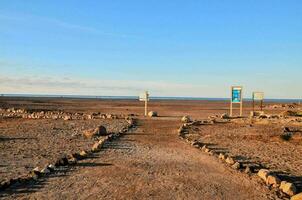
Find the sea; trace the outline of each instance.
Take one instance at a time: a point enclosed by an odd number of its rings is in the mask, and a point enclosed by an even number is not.
[[[83,95],[55,95],[35,94],[0,94],[0,97],[15,97],[44,98],[61,98],[82,99],[95,99],[114,100],[138,100],[140,96],[103,96]],[[152,96],[151,95],[150,100],[182,100],[195,101],[193,100],[199,101],[203,100],[208,101],[230,101],[230,98],[223,98],[203,97],[172,97],[156,96]],[[263,100],[266,102],[275,102],[294,103],[302,103],[302,99],[284,99],[272,98],[268,98]],[[250,98],[245,98],[242,100],[247,101],[252,101],[252,99]]]

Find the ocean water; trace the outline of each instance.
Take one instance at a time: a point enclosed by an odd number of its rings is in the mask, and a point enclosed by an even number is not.
[[[85,99],[104,99],[111,100],[109,99],[116,100],[138,100],[140,96],[102,96],[82,95],[54,95],[34,94],[0,94],[0,97],[28,97],[57,98],[64,98]],[[193,101],[196,100],[217,101],[230,101],[230,98],[222,98],[202,97],[160,97],[152,96],[151,95],[150,100],[189,100]],[[302,99],[272,99],[270,98],[263,101],[268,102],[276,102],[295,103],[302,103]],[[250,98],[244,98],[244,101],[252,101],[252,99]]]

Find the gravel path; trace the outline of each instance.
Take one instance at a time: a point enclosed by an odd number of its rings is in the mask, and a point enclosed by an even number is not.
[[[268,191],[255,180],[231,170],[222,164],[216,159],[207,155],[192,147],[177,137],[176,128],[180,126],[176,119],[162,118],[154,120],[140,120],[137,128],[130,133],[111,143],[106,145],[106,148],[95,157],[82,161],[75,167],[62,174],[58,174],[49,178],[34,187],[30,187],[26,189],[7,191],[3,198],[12,199],[123,199],[238,199],[256,199],[258,200],[270,198],[266,194]]]

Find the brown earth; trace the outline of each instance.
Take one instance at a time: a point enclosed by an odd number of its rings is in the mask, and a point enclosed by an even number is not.
[[[83,161],[68,169],[63,169],[57,173],[41,180],[37,184],[13,188],[0,193],[0,197],[8,199],[143,199],[277,199],[260,180],[253,176],[249,176],[230,169],[214,158],[204,154],[178,138],[176,131],[180,124],[180,116],[189,115],[196,119],[205,118],[211,115],[221,114],[228,111],[229,102],[215,101],[150,101],[150,110],[158,111],[160,118],[146,119],[141,116],[144,110],[142,102],[126,100],[94,100],[35,98],[0,98],[0,105],[4,108],[12,107],[39,110],[61,110],[71,112],[94,112],[124,114],[136,113],[140,115],[137,128],[117,141],[107,144],[105,149],[94,157]],[[14,122],[3,121],[1,126],[7,126],[12,128],[7,133],[12,135],[4,137],[11,137],[18,132],[18,125],[23,129],[30,125],[32,129],[40,130],[39,125],[40,120],[9,119]],[[66,129],[66,135],[70,135],[77,131],[60,121],[45,120],[48,128],[58,125],[61,129]],[[226,126],[213,131],[213,135],[233,129]],[[67,123],[76,123],[75,127],[80,127],[87,123],[73,120]],[[284,108],[277,109],[267,109],[266,111],[272,113],[280,113]],[[79,144],[72,139],[68,141],[69,136],[63,139],[67,143]],[[252,108],[250,104],[243,114],[247,115]],[[25,136],[25,132],[19,132],[21,137],[29,137],[32,133]],[[18,162],[17,159],[11,159],[12,165]],[[2,148],[5,156],[11,152],[5,152],[6,148]],[[271,130],[259,127],[265,132]],[[235,129],[240,133],[245,130]],[[11,167],[5,173],[15,168]],[[15,127],[8,124],[15,123]],[[1,130],[0,137],[4,134]],[[292,170],[297,171],[298,167]],[[52,131],[51,135],[55,135]]]
[[[75,121],[53,120],[40,119],[38,120],[13,119],[0,120],[0,169],[1,181],[5,179],[15,178],[27,174],[28,172],[36,167],[42,168],[51,163],[54,163],[56,159],[64,154],[70,154],[84,150],[90,149],[94,142],[94,139],[87,139],[82,136],[83,131],[91,128],[95,128],[100,125],[105,126],[109,132],[117,132],[127,124],[124,120],[79,120]]]
[[[198,150],[191,147],[176,137],[175,125],[179,124],[178,119],[163,118],[156,120],[140,120],[137,129],[121,138],[120,140],[110,144],[95,158],[86,160],[75,167],[73,171],[68,172],[63,176],[52,177],[39,185],[38,189],[30,187],[22,190],[13,191],[9,191],[5,194],[4,199],[28,198],[33,199],[260,199],[268,199],[268,190],[263,187],[255,180],[226,168],[215,159],[203,154]]]

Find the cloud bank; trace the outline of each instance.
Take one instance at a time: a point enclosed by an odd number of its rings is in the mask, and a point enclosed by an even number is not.
[[[54,77],[10,77],[0,76],[0,93],[11,94],[59,94],[87,95],[101,95],[105,96],[109,95],[126,96],[135,96],[148,89],[153,95],[160,96],[179,96],[179,93],[184,94],[181,96],[203,96],[199,94],[192,95],[192,91],[204,91],[208,86],[199,86],[188,84],[184,84],[159,81],[147,81],[125,80],[108,80],[86,79],[78,79],[66,77],[60,77],[62,78]]]

